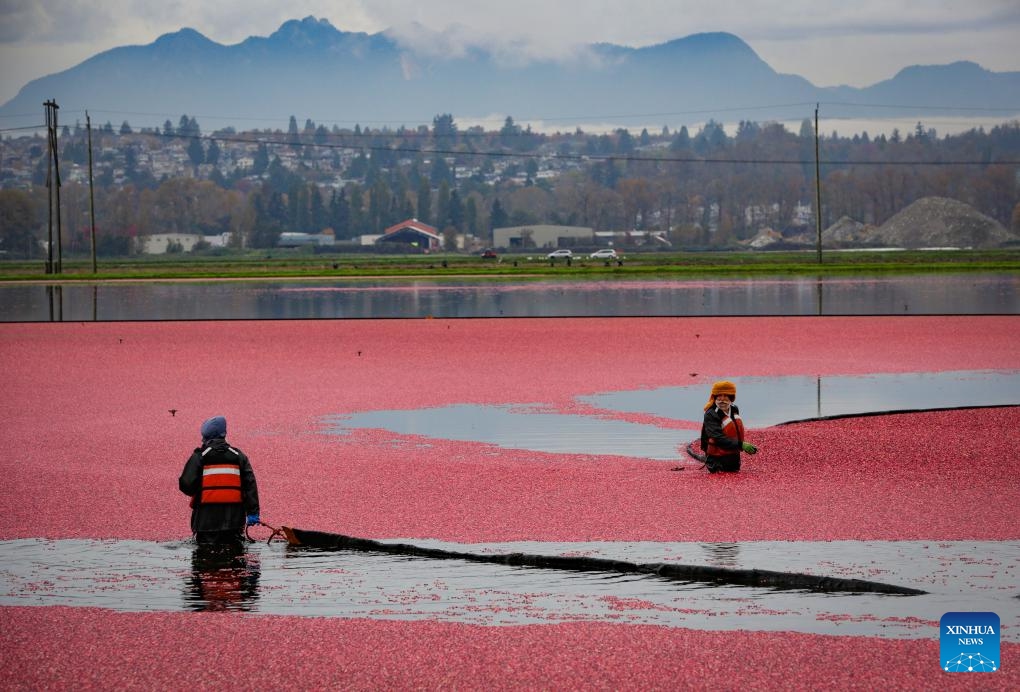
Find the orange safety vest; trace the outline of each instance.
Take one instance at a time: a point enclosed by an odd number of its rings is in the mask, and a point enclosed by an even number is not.
[[[226,504],[242,502],[241,481],[241,469],[239,461],[235,463],[225,462],[203,465],[202,470],[201,497],[199,501],[203,504]],[[227,447],[230,452],[239,459],[239,455],[235,449]],[[212,449],[207,447],[202,453],[203,457]]]
[[[724,434],[729,437],[735,437],[738,441],[742,442],[744,438],[744,428],[742,420],[739,414],[726,415],[721,422],[722,429]],[[708,447],[706,451],[707,455],[712,456],[725,456],[738,453],[741,450],[725,449],[716,445],[716,438],[708,438]]]

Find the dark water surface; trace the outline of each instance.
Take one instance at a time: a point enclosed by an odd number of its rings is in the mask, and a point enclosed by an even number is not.
[[[643,624],[711,630],[783,631],[904,638],[936,638],[941,615],[953,611],[991,611],[1000,615],[1003,641],[1020,640],[1020,542],[892,542],[606,543],[558,543],[524,542],[464,545],[437,541],[413,541],[423,546],[477,553],[526,553],[552,555],[580,555],[638,562],[662,562],[783,571],[885,582],[929,592],[914,596],[815,592],[667,581],[653,576],[561,571],[345,551],[327,552],[295,548],[280,544],[251,543],[233,555],[211,556],[191,541],[171,542],[20,539],[0,542],[0,606],[76,606],[128,611],[220,610],[298,616],[452,621],[491,625],[592,621]]]
[[[403,435],[487,443],[502,447],[552,453],[614,455],[674,461],[688,461],[683,450],[699,433],[708,390],[705,384],[603,393],[578,398],[578,402],[592,406],[592,414],[564,413],[542,403],[507,405],[456,404],[435,408],[371,411],[321,417],[322,433],[343,434],[353,429],[384,429]],[[741,414],[750,430],[798,420],[905,410],[1020,405],[1020,371],[950,371],[849,376],[806,377],[800,376],[735,378]],[[645,415],[681,422],[681,426],[665,426],[612,418],[620,413]]]
[[[744,315],[839,315],[1020,314],[1020,275],[1008,273],[836,278],[757,277],[748,279],[506,282],[458,280],[321,281],[132,283],[128,282],[65,285],[19,284],[0,286],[0,322],[160,320],[393,318],[691,316]]]

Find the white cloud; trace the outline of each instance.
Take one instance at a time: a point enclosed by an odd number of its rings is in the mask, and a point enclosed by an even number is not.
[[[37,43],[52,44],[67,40],[77,40],[82,36],[91,36],[103,33],[104,28],[112,23],[112,17],[107,14],[108,7],[90,9],[82,3],[56,0],[3,0],[0,6],[0,43],[33,44]]]
[[[150,43],[160,35],[189,26],[220,43],[233,44],[253,35],[268,36],[287,20],[313,16],[327,19],[340,30],[373,33],[389,30],[408,47],[434,55],[453,55],[481,47],[510,62],[538,58],[585,59],[585,45],[603,41],[636,48],[704,32],[725,30],[742,38],[767,62],[780,72],[799,74],[822,87],[843,83],[861,87],[890,77],[907,65],[972,60],[996,71],[1020,70],[1020,4],[1014,0],[973,0],[967,4],[942,0],[902,0],[894,8],[885,0],[845,2],[734,0],[519,0],[309,0],[282,3],[277,0],[103,0],[0,0],[0,102],[7,100],[29,80],[70,67],[98,52],[121,45]]]
[[[30,0],[5,0],[0,9],[0,43],[9,43],[19,40],[22,36],[38,34],[47,23],[47,18],[41,6]]]
[[[852,3],[744,0],[640,0],[636,2],[520,0],[513,2],[373,0],[365,5],[370,24],[392,28],[392,34],[408,47],[428,53],[458,54],[475,47],[487,48],[505,61],[538,58],[577,59],[581,47],[599,41],[634,47],[651,45],[701,32],[726,31],[742,38],[777,71],[802,75],[821,87],[844,84],[863,87],[888,78],[910,64],[940,64],[969,59],[995,71],[1020,70],[1020,52],[1016,48],[1020,34],[1020,4],[1013,0],[979,0],[963,5],[942,0],[904,0],[892,9],[886,0],[859,0]]]

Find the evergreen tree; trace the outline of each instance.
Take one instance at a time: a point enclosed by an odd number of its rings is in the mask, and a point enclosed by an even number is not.
[[[527,184],[532,184],[537,177],[538,169],[538,164],[535,158],[529,158],[525,164],[525,170],[527,178]]]
[[[285,213],[281,211],[282,200],[278,194],[271,191],[265,184],[259,191],[252,195],[251,203],[254,214],[254,222],[248,240],[248,246],[255,248],[272,248],[276,246],[282,229],[281,217]]]
[[[349,239],[353,237],[353,230],[351,227],[351,218],[350,207],[344,189],[333,191],[329,207],[330,219],[330,224],[334,230],[337,238]]]
[[[430,181],[433,186],[438,186],[443,183],[449,184],[453,182],[454,178],[453,174],[448,165],[444,157],[440,155],[435,155],[433,159],[433,164],[430,173]]]
[[[210,141],[206,154],[206,162],[215,166],[219,163],[219,160],[221,151],[215,139]]]
[[[721,124],[711,118],[694,139],[694,149],[697,153],[702,154],[716,153],[724,149],[727,143],[727,137]]]
[[[206,155],[201,140],[197,138],[193,138],[190,142],[187,148],[187,152],[192,164],[196,167],[205,161]]]
[[[72,162],[81,165],[87,164],[88,154],[87,147],[84,141],[80,138],[68,138],[61,154],[61,163]]]
[[[422,177],[418,185],[417,199],[417,212],[416,217],[419,221],[432,225],[431,198],[432,191],[428,179]]]
[[[268,148],[265,143],[260,143],[257,147],[253,160],[253,173],[256,175],[262,175],[267,169],[270,162]]]
[[[364,194],[362,188],[358,185],[353,185],[349,188],[350,198],[350,208],[351,228],[354,230],[353,235],[364,234],[370,232],[368,217],[364,208]]]
[[[616,150],[618,153],[626,155],[631,153],[635,150],[635,146],[633,138],[627,129],[617,129],[617,139]]]
[[[670,144],[670,149],[673,151],[689,151],[691,148],[691,139],[688,130],[686,126],[682,126],[680,130],[675,135]]]
[[[463,231],[464,223],[464,207],[460,196],[457,190],[453,189],[450,194],[449,199],[449,212],[448,210],[449,225],[455,228],[459,231]]]
[[[490,214],[490,230],[498,228],[503,228],[509,226],[509,216],[498,198],[496,198],[493,203]]]
[[[128,177],[133,177],[137,164],[137,155],[135,147],[130,146],[125,149],[125,170]]]
[[[298,177],[286,169],[278,156],[274,157],[267,170],[268,182],[273,191],[281,195],[287,191],[293,184],[293,179]]]
[[[475,236],[479,235],[480,228],[479,226],[478,209],[476,199],[476,195],[472,194],[466,199],[464,210],[464,223],[466,232]]]
[[[507,116],[503,126],[500,131],[500,143],[504,146],[510,148],[515,148],[518,146],[521,132],[520,126],[516,125],[512,117]]]
[[[449,184],[444,180],[440,185],[437,194],[436,227],[441,231],[450,224],[450,214],[451,190]]]
[[[369,190],[369,213],[370,233],[381,233],[389,224],[392,202],[389,188],[385,181],[379,178]]]
[[[735,138],[736,142],[749,143],[754,141],[761,135],[761,129],[759,125],[752,121],[747,121],[741,120],[738,125],[738,129]]]
[[[309,210],[308,189],[306,185],[296,180],[287,192],[288,220],[287,226],[297,232],[312,232]]]
[[[347,171],[347,177],[351,179],[364,179],[368,173],[369,165],[369,161],[366,155],[365,151],[361,151],[352,161]]]
[[[281,227],[287,222],[287,207],[282,193],[270,189],[268,212],[270,218],[278,223]]]
[[[452,148],[456,145],[457,137],[457,128],[451,114],[444,114],[440,115],[436,115],[433,120],[433,136],[436,148],[442,150],[448,150]]]
[[[315,232],[320,232],[329,225],[328,212],[323,202],[322,194],[316,185],[312,183],[309,188],[309,193],[310,197],[309,201],[311,226]]]

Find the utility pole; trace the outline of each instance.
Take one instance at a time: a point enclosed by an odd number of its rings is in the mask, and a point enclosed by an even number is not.
[[[93,156],[91,132],[90,117],[86,110],[86,119],[88,142],[89,181],[90,199],[90,228],[91,246],[92,268],[93,274],[97,274],[96,239],[96,232],[94,206],[93,162]]]
[[[45,109],[45,119],[47,131],[47,171],[45,184],[48,191],[48,214],[47,221],[48,225],[47,248],[47,257],[45,267],[45,273],[49,274],[53,273],[53,199],[52,176],[52,140],[50,136],[51,128],[50,122],[51,114],[49,101],[44,103]]]
[[[815,142],[815,175],[816,179],[815,190],[816,194],[815,207],[816,224],[817,246],[817,263],[822,264],[822,222],[820,170],[819,155],[819,104],[816,103],[815,116]]]
[[[48,145],[49,151],[47,180],[50,196],[50,207],[48,268],[47,273],[62,273],[62,232],[60,212],[60,189],[61,185],[59,169],[57,132],[58,131],[57,116],[58,105],[52,99],[43,103],[46,109],[46,123],[48,131]],[[54,213],[56,220],[56,233],[57,257],[55,263],[53,257],[53,221]]]

